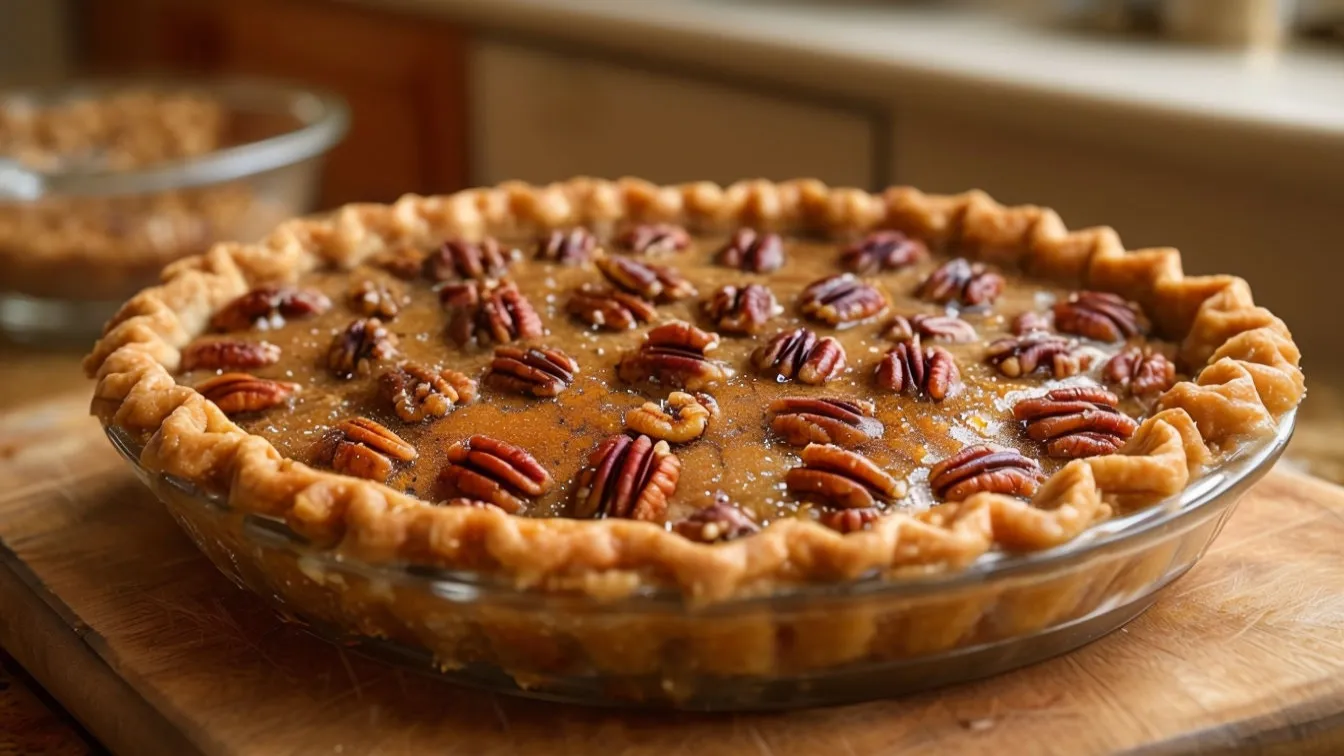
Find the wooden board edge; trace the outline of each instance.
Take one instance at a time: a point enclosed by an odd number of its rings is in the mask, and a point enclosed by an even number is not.
[[[1216,754],[1220,753],[1307,756],[1333,756],[1344,752],[1344,697],[1334,692],[1327,695],[1288,706],[1276,712],[1233,721],[1185,733],[1175,737],[1122,752],[1121,756],[1175,756],[1183,754]]]
[[[0,540],[0,605],[6,608],[7,621],[0,623],[0,643],[15,660],[74,716],[103,745],[117,753],[136,753],[169,756],[203,752],[115,670],[95,646],[107,647],[102,638],[54,594],[50,592],[6,544]],[[44,638],[45,644],[27,643],[24,638]]]

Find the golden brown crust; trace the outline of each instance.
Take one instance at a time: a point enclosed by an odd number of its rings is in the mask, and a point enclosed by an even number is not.
[[[233,507],[284,517],[295,530],[316,542],[372,562],[399,560],[488,571],[524,586],[612,595],[650,584],[675,587],[692,600],[709,601],[764,592],[787,582],[847,580],[871,571],[908,567],[950,571],[966,566],[991,549],[1036,550],[1064,543],[1115,509],[1132,509],[1177,493],[1206,466],[1246,439],[1274,432],[1277,418],[1300,402],[1304,390],[1298,352],[1281,320],[1254,304],[1244,280],[1230,277],[1184,278],[1174,249],[1125,251],[1110,228],[1069,232],[1050,209],[1002,207],[981,192],[939,197],[900,187],[875,196],[855,189],[829,189],[814,180],[660,187],[632,178],[613,182],[580,178],[542,188],[513,183],[441,197],[405,197],[390,206],[350,204],[322,220],[290,220],[257,245],[224,244],[165,269],[163,285],[141,293],[124,306],[84,365],[98,381],[94,405],[107,422],[151,435],[142,460],[146,467],[226,490]],[[1118,454],[1070,463],[1044,484],[1031,502],[983,493],[917,514],[891,513],[866,530],[843,535],[812,521],[783,520],[750,537],[719,544],[697,544],[650,523],[616,519],[589,521],[521,518],[488,509],[433,506],[374,483],[318,471],[281,457],[266,440],[245,433],[193,389],[177,386],[171,374],[184,348],[220,306],[257,285],[289,282],[319,266],[350,267],[389,245],[587,225],[603,228],[623,218],[720,228],[742,225],[840,235],[885,226],[1026,269],[1029,273],[1121,294],[1145,304],[1158,328],[1182,343],[1181,359],[1196,380],[1176,384]]]

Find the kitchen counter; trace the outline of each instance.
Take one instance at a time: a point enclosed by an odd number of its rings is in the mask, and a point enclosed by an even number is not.
[[[802,2],[787,0],[519,0],[377,0],[377,6],[439,16],[489,31],[700,69],[711,73],[810,89],[831,97],[934,109],[1026,125],[1064,122],[1072,137],[1097,137],[1159,151],[1174,159],[1219,163],[1228,160],[1228,148],[1254,138],[1256,150],[1243,150],[1238,165],[1301,181],[1308,176],[1338,192],[1344,165],[1344,55],[1338,49],[1293,49],[1269,56],[1185,46],[1160,40],[1077,33],[995,16],[867,2]],[[371,0],[343,0],[372,5]]]

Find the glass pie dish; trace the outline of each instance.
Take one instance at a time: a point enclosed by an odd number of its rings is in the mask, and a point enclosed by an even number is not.
[[[877,575],[846,583],[795,587],[768,595],[697,606],[677,594],[651,589],[618,600],[528,591],[465,572],[406,565],[372,565],[311,545],[278,518],[233,509],[226,498],[171,475],[151,472],[139,464],[144,440],[114,425],[107,429],[110,439],[198,547],[231,579],[323,638],[388,661],[471,686],[554,701],[606,705],[666,706],[697,710],[752,710],[841,703],[894,695],[997,674],[1073,650],[1122,626],[1140,613],[1201,558],[1248,489],[1272,467],[1292,435],[1296,410],[1284,414],[1274,435],[1257,440],[1168,500],[1095,526],[1064,546],[1023,555],[992,550],[965,570],[948,573]]]
[[[322,157],[343,136],[349,120],[345,104],[332,95],[274,83],[240,80],[209,83],[131,81],[70,84],[51,88],[0,91],[0,324],[0,331],[20,341],[59,336],[82,338],[100,333],[104,323],[127,297],[156,281],[160,270],[173,260],[203,252],[216,241],[257,239],[282,220],[312,210]]]

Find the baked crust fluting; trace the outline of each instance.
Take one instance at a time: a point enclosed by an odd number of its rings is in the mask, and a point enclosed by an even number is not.
[[[615,574],[630,591],[645,585],[674,588],[701,601],[719,601],[800,581],[844,581],[884,568],[918,565],[937,570],[959,570],[991,549],[1047,549],[1069,540],[1112,508],[1149,505],[1182,491],[1188,482],[1250,440],[1271,435],[1304,394],[1299,354],[1284,323],[1254,302],[1246,282],[1230,276],[1186,277],[1171,250],[1126,251],[1109,229],[1068,230],[1049,209],[1002,207],[980,193],[933,197],[905,187],[874,194],[807,181],[661,187],[637,180],[605,181],[578,179],[542,188],[511,184],[439,197],[407,197],[390,206],[352,205],[322,218],[287,222],[259,244],[224,244],[167,268],[162,285],[142,292],[124,306],[85,362],[104,421],[148,438],[141,462],[150,470],[229,489],[233,506],[281,516],[314,544],[375,564],[411,561],[488,570],[536,588],[610,593]],[[977,256],[993,254],[993,263],[1133,302],[1158,332],[1179,342],[1175,363],[1192,379],[1178,382],[1154,399],[1153,412],[1113,454],[1071,461],[1024,498],[997,492],[991,483],[958,500],[957,480],[942,487],[945,502],[920,513],[889,506],[881,516],[833,529],[822,522],[782,521],[728,542],[698,543],[656,525],[619,516],[570,523],[523,519],[475,506],[436,506],[383,486],[280,459],[271,444],[238,428],[214,401],[174,380],[183,348],[208,328],[211,314],[258,287],[292,285],[306,270],[352,267],[400,244],[429,246],[447,238],[479,239],[520,227],[538,233],[626,221],[730,230],[746,226],[847,238],[882,229],[898,230],[937,249],[955,242],[972,277],[942,276],[926,293],[955,306],[988,306],[993,288]],[[483,501],[518,511],[529,497],[494,481],[509,498],[459,491],[443,498]],[[564,563],[537,556],[563,547]],[[701,375],[702,351],[690,375]]]

